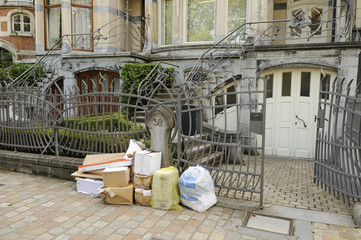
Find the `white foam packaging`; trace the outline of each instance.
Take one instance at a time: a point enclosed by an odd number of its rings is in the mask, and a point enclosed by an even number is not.
[[[77,191],[81,193],[88,194],[95,196],[98,196],[98,192],[103,186],[103,181],[99,180],[83,178],[80,178],[76,177],[77,185]]]
[[[137,152],[135,156],[134,167],[134,173],[149,176],[153,175],[154,172],[160,169],[161,165],[161,157],[162,153],[160,152],[154,152],[146,150],[139,152]]]

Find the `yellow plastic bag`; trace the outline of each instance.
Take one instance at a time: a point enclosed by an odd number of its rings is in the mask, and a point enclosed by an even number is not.
[[[167,168],[163,168],[154,172],[152,185],[152,189],[151,206],[158,209],[168,210],[172,209],[177,210],[183,209],[179,205],[180,200],[179,189],[179,173],[176,168],[171,166]]]

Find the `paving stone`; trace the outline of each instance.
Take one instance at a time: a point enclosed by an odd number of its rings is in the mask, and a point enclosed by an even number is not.
[[[141,215],[137,215],[133,217],[132,220],[138,222],[143,222],[146,218],[146,216]]]
[[[240,239],[259,240],[260,238],[239,233],[246,211],[236,210],[215,206],[201,213],[187,209],[167,211],[140,206],[105,205],[100,199],[84,194],[77,193],[74,182],[67,181],[11,172],[0,171],[0,179],[16,179],[11,184],[3,186],[0,196],[0,239],[28,239],[127,239],[131,238],[152,239]],[[313,208],[318,211],[339,212],[350,214],[350,207],[317,187],[312,187],[309,181],[313,177],[312,172],[302,175],[292,168],[296,163],[286,165],[284,160],[275,159],[272,164],[266,164],[265,170],[270,176],[265,179],[265,205],[275,204],[282,205],[282,201],[297,208]],[[312,223],[313,238],[316,239],[361,239],[361,230],[330,225]],[[298,164],[298,170],[303,168],[312,170],[312,164],[307,163]],[[271,178],[278,170],[281,174],[281,179]],[[256,194],[252,199],[260,199]]]
[[[117,233],[124,236],[128,235],[132,230],[131,228],[123,227],[119,228],[116,232]]]

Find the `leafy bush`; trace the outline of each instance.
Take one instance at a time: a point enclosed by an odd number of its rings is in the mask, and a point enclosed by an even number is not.
[[[60,123],[59,126],[71,129],[79,129],[91,131],[95,131],[103,129],[104,130],[121,131],[125,131],[135,129],[134,123],[128,121],[123,113],[114,113],[112,114],[104,114],[97,115],[93,114],[80,117],[72,118],[67,119]]]
[[[107,153],[116,152],[125,152],[129,145],[129,140],[133,138],[142,141],[146,146],[150,146],[150,139],[147,137],[145,128],[141,126],[136,127],[134,123],[127,121],[124,114],[112,113],[114,114],[106,114],[97,116],[93,114],[88,116],[67,119],[60,123],[57,136],[59,145],[58,148],[59,154],[63,156],[84,157],[89,152]],[[51,143],[45,153],[50,154],[54,154],[55,132],[52,128],[41,128],[41,126],[29,126],[29,129],[18,129],[4,128],[0,129],[0,149],[9,150],[16,150],[24,152],[41,153],[50,141]],[[111,130],[113,134],[109,134]]]
[[[139,85],[150,73],[154,68],[157,64],[140,64],[136,63],[138,64],[127,64],[122,67],[121,75],[120,78],[122,79],[123,83],[122,88],[124,93],[137,95],[137,90],[139,86]],[[168,79],[164,84],[168,87],[173,83],[174,79],[174,68],[170,67],[168,67],[165,72],[169,75]],[[123,97],[122,100],[123,104],[128,102],[128,97]],[[136,99],[131,99],[130,101],[131,105],[136,103]],[[150,81],[154,81],[156,77],[155,75]]]
[[[20,63],[14,63],[10,68],[6,69],[0,69],[0,77],[1,85],[3,85],[3,82],[10,82],[12,78],[13,80],[15,79],[21,75],[26,71],[33,66],[32,64]],[[46,77],[45,71],[43,67],[39,66],[36,66],[26,74],[25,73],[24,77],[26,80],[28,86],[30,86],[40,79]]]
[[[97,132],[96,134],[65,130],[60,128],[59,133],[59,143],[62,155],[81,157],[85,157],[86,153],[90,151],[93,152],[105,153],[112,152],[124,152],[127,150],[129,143],[129,137],[125,134],[121,133],[114,135],[108,135],[106,131]]]

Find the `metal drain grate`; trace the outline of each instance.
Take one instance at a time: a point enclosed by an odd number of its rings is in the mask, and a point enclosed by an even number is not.
[[[293,221],[292,219],[284,218],[269,216],[261,215],[248,212],[248,213],[243,224],[244,228],[245,227],[261,230],[288,235],[292,235],[294,234],[293,229]]]

